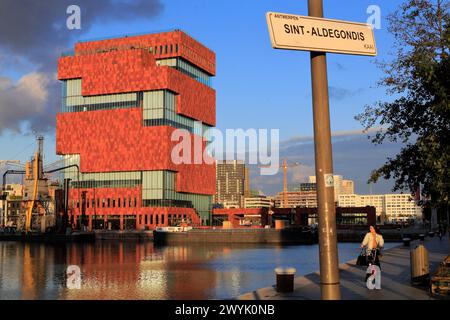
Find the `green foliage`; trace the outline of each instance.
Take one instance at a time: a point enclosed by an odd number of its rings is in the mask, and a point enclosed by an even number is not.
[[[386,141],[402,141],[405,145],[395,157],[389,158],[383,166],[373,171],[368,182],[375,182],[382,177],[386,179],[394,178],[395,182],[394,191],[408,189],[413,193],[420,184],[422,194],[436,204],[449,204],[450,186],[450,107],[449,103],[450,89],[450,0],[409,0],[388,18],[389,28],[395,39],[394,49],[396,54],[392,62],[380,64],[386,75],[378,84],[387,88],[387,94],[395,97],[391,102],[378,101],[374,105],[365,107],[365,111],[355,117],[368,129],[374,127],[381,127],[371,139],[374,144],[380,144]]]

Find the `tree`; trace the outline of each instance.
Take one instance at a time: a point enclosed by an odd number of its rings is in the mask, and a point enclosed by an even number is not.
[[[449,103],[450,83],[450,62],[449,58],[450,30],[450,0],[408,0],[395,12],[388,17],[389,32],[393,34],[395,55],[393,61],[386,63],[379,63],[385,74],[378,84],[387,88],[388,95],[393,97],[393,101],[384,102],[380,101],[371,106],[366,106],[364,112],[354,117],[363,124],[366,130],[373,127],[381,128],[371,138],[373,144],[380,144],[387,140],[393,142],[400,141],[406,144],[395,157],[387,159],[385,164],[372,172],[368,182],[375,182],[382,177],[395,180],[393,191],[409,189],[413,194],[420,185],[421,193],[435,205],[449,205],[450,185],[450,107]]]

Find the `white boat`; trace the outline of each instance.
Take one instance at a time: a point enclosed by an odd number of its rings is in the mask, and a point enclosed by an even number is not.
[[[180,227],[182,226],[177,227],[171,226],[167,226],[169,227],[156,227],[155,231],[162,232],[184,232],[194,229],[190,226],[186,226]]]

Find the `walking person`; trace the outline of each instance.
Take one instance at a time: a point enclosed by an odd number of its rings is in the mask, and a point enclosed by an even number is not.
[[[360,246],[362,248],[366,247],[366,253],[369,266],[370,264],[375,265],[379,267],[381,272],[380,256],[381,258],[381,250],[384,246],[384,240],[382,235],[376,225],[371,225],[370,230],[365,236],[363,241]],[[365,282],[369,278],[371,274],[366,274]]]
[[[362,248],[367,247],[366,250],[367,255],[370,261],[381,268],[379,257],[381,256],[381,250],[384,246],[384,239],[380,231],[376,225],[371,225],[370,230],[365,236],[363,241],[360,247]]]

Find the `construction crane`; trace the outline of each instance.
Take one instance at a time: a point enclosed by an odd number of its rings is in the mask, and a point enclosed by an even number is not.
[[[287,169],[289,168],[296,167],[302,165],[298,162],[296,162],[288,164],[287,163],[286,159],[284,159],[283,165],[280,165],[279,168],[283,168],[284,178],[283,197],[283,202],[281,207],[285,208],[286,206],[287,208]],[[261,168],[268,168],[272,166],[270,166],[258,166]]]
[[[35,205],[38,191],[39,171],[39,164],[41,160],[40,159],[41,155],[39,151],[36,151],[35,156],[32,162],[33,173],[32,174],[34,180],[32,197],[27,209],[26,215],[25,230],[27,234],[30,231],[31,227],[32,212]],[[28,170],[28,165],[27,168]]]
[[[5,191],[6,181],[6,176],[12,174],[25,174],[25,190],[29,190],[24,194],[26,195],[23,201],[27,202],[25,214],[22,213],[18,222],[18,226],[23,226],[26,233],[30,232],[32,228],[32,224],[33,210],[40,208],[44,210],[42,217],[40,218],[41,232],[45,232],[46,219],[49,215],[48,204],[49,199],[48,192],[47,175],[70,168],[75,167],[77,170],[78,182],[80,175],[80,170],[77,164],[60,167],[56,167],[64,163],[62,159],[49,164],[44,167],[44,156],[43,143],[44,139],[41,135],[37,137],[38,146],[33,158],[25,163],[25,170],[7,170],[3,173],[2,188]],[[0,165],[5,164],[7,165],[14,164],[18,166],[22,166],[19,161],[9,161],[1,160]],[[0,194],[0,198],[5,197],[7,194]],[[64,207],[68,207],[66,203]]]

